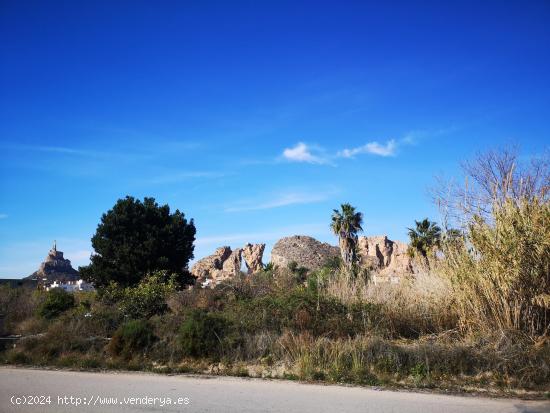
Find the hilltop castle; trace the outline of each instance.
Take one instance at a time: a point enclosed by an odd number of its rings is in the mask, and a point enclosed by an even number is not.
[[[63,252],[57,250],[56,242],[55,241],[44,262],[41,263],[39,269],[25,279],[34,279],[38,282],[39,286],[46,286],[55,281],[61,282],[76,281],[80,278],[78,271],[72,267],[70,260],[64,258]]]

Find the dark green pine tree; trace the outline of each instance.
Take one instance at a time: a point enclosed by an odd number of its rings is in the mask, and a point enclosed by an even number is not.
[[[188,222],[183,214],[178,209],[172,214],[168,205],[159,206],[153,198],[144,198],[143,202],[128,195],[126,198],[118,200],[114,207],[103,215],[95,233],[91,240],[95,253],[91,257],[90,265],[79,268],[83,278],[93,283],[98,287],[106,286],[113,281],[122,286],[131,286],[136,284],[148,273],[164,269],[167,273],[176,275],[180,286],[193,283],[194,279],[187,269],[188,263],[193,257],[194,245],[196,230],[192,219]]]

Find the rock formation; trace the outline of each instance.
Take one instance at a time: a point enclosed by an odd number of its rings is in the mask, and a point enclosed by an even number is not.
[[[80,277],[78,271],[73,268],[70,260],[64,258],[62,250],[58,252],[55,241],[54,244],[48,255],[43,263],[41,263],[39,269],[25,279],[37,280],[39,285],[48,284],[56,280],[61,282],[74,281],[78,280]]]
[[[412,265],[412,258],[407,254],[408,245],[402,242],[389,240],[384,234],[383,236],[375,236],[369,237],[361,236],[358,240],[358,253],[360,257],[360,262],[361,266],[378,271],[382,274],[388,274],[402,275],[413,272]]]
[[[212,255],[203,258],[196,262],[191,269],[191,273],[196,277],[198,282],[204,282],[209,279],[211,280],[216,278],[223,269],[223,264],[232,253],[231,247],[225,246],[216,249]]]
[[[192,274],[197,277],[197,283],[205,286],[210,285],[214,286],[225,280],[230,279],[240,274],[243,259],[248,269],[248,274],[253,274],[263,269],[262,259],[266,244],[247,244],[242,248],[232,249],[228,246],[220,247],[211,255],[201,259],[194,264],[191,270]],[[358,238],[358,255],[360,259],[360,266],[372,270],[379,279],[385,278],[398,280],[401,276],[413,273],[412,260],[407,253],[407,244],[397,241],[391,241],[386,235],[368,237],[362,236]],[[340,258],[340,247],[321,242],[311,237],[302,235],[297,235],[277,240],[271,252],[271,262],[275,267],[286,268],[294,262],[300,267],[313,271],[321,268],[332,260]]]
[[[271,261],[276,267],[285,268],[292,262],[296,262],[299,267],[304,267],[310,270],[316,270],[324,266],[327,262],[340,256],[340,251],[338,247],[326,243],[322,243],[314,238],[307,236],[299,235],[297,236],[285,237],[276,242],[271,253]]]
[[[265,244],[248,244],[243,248],[238,248],[233,250],[228,246],[224,246],[219,248],[211,255],[201,259],[194,264],[191,270],[192,274],[197,277],[197,282],[203,285],[215,285],[225,280],[235,277],[241,272],[242,258],[244,259],[250,274],[258,271],[263,268],[262,259]]]
[[[228,258],[224,261],[222,269],[223,274],[218,275],[218,278],[225,275],[225,278],[230,278],[240,274],[242,263],[241,257],[242,249],[237,247],[231,254]]]
[[[265,244],[253,244],[247,243],[244,247],[242,251],[242,256],[248,269],[248,273],[251,274],[255,273],[263,269],[263,264],[262,259],[265,248]]]

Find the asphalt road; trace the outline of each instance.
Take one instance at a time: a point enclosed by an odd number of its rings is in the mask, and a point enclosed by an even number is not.
[[[0,412],[109,412],[282,412],[286,413],[297,412],[428,413],[434,412],[455,413],[505,413],[512,412],[535,413],[550,412],[550,402],[538,401],[523,401],[512,399],[493,399],[403,392],[383,391],[354,387],[313,385],[284,381],[269,381],[254,379],[193,377],[187,376],[169,376],[138,373],[95,373],[4,368],[0,368]]]

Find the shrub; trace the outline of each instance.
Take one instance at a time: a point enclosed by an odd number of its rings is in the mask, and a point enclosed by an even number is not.
[[[110,285],[110,289],[109,293],[104,295],[114,301],[118,301],[120,308],[124,315],[133,318],[149,318],[154,315],[161,314],[168,310],[168,306],[166,302],[167,296],[176,290],[176,283],[174,278],[169,276],[163,271],[159,271],[152,274],[148,275],[134,287],[127,287],[121,291],[116,285]]]
[[[516,149],[504,150],[483,154],[464,165],[466,185],[462,188],[452,184],[440,188],[436,193],[437,200],[444,213],[445,227],[449,221],[452,226],[460,225],[463,232],[463,240],[445,243],[442,270],[453,283],[463,330],[472,333],[489,333],[496,328],[502,333],[518,330],[531,336],[548,334],[550,309],[550,151],[533,157],[527,162],[520,157]]]
[[[222,354],[225,346],[231,345],[229,338],[232,331],[232,324],[226,319],[220,315],[196,309],[190,312],[180,328],[179,333],[179,341],[184,355],[196,357],[209,356],[218,356]]]
[[[541,199],[536,198],[531,200],[508,200],[501,204],[495,204],[491,221],[476,215],[471,221],[467,233],[467,243],[454,243],[445,250],[446,259],[442,267],[444,273],[448,275],[454,286],[461,318],[461,325],[469,331],[485,331],[496,327],[501,331],[520,330],[530,335],[541,335],[548,331],[548,321],[550,317],[550,307],[542,298],[550,295],[550,203]]]
[[[334,337],[343,337],[354,336],[370,328],[375,324],[378,317],[378,306],[367,303],[357,303],[346,305],[331,297],[317,293],[316,288],[299,287],[290,291],[283,291],[249,300],[238,301],[229,304],[225,310],[244,331],[251,333],[259,331],[268,331],[280,333],[286,330],[297,332],[307,331],[316,336],[324,335]]]
[[[58,316],[67,310],[74,307],[75,303],[73,295],[59,288],[54,288],[48,292],[45,300],[40,306],[38,310],[39,315],[47,319],[52,319]]]
[[[91,311],[80,317],[85,321],[87,335],[88,334],[93,336],[106,337],[111,337],[124,319],[124,316],[116,306],[101,304],[96,304]]]
[[[30,318],[37,313],[37,308],[43,301],[45,297],[45,292],[36,290],[26,287],[13,288],[8,285],[0,285],[0,314],[5,315],[4,324],[4,329],[6,333],[16,332],[18,323]]]
[[[15,350],[8,352],[7,357],[6,359],[7,363],[19,365],[20,364],[30,364],[31,360],[29,356],[23,352]]]
[[[299,266],[297,262],[293,261],[288,264],[288,269],[295,277],[298,282],[304,282],[306,278],[308,273],[308,269],[304,267]]]
[[[153,343],[156,339],[152,327],[148,321],[144,320],[131,320],[120,326],[113,336],[108,346],[108,350],[112,355],[121,357],[125,359],[130,359],[135,354],[146,351]]]

